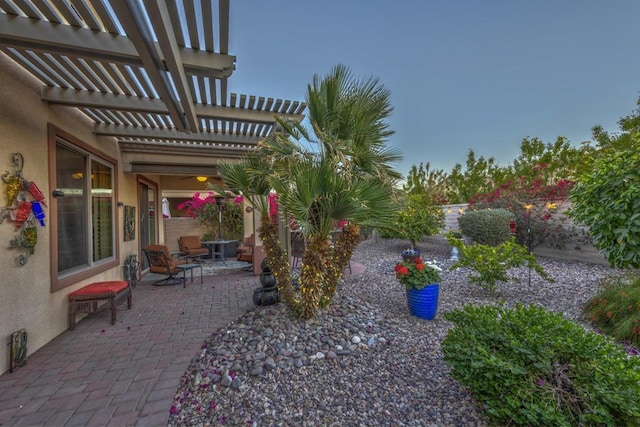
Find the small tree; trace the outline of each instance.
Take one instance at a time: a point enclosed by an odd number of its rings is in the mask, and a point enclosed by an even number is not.
[[[444,213],[441,207],[432,204],[431,199],[427,194],[421,193],[408,194],[402,209],[396,212],[394,218],[394,224],[395,232],[390,232],[393,237],[409,240],[412,248],[415,248],[417,242],[425,236],[436,234],[444,225]]]
[[[476,271],[477,275],[470,277],[470,281],[478,285],[493,295],[498,282],[508,282],[510,278],[507,274],[510,269],[522,266],[527,266],[535,271],[540,277],[551,282],[555,281],[543,269],[538,263],[534,255],[527,252],[527,248],[515,243],[513,238],[496,246],[480,244],[465,245],[462,240],[454,237],[450,234],[447,239],[451,245],[457,248],[460,253],[460,258],[449,268],[453,270],[460,268],[470,268]]]

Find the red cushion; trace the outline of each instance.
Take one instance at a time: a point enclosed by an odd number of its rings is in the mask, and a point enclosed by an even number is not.
[[[85,286],[67,295],[70,300],[72,296],[87,295],[103,293],[112,292],[119,292],[127,288],[128,284],[127,281],[105,281],[101,282],[96,282]]]

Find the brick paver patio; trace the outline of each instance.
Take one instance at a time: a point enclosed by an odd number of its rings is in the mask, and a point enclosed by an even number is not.
[[[207,337],[218,329],[254,307],[252,296],[255,287],[260,286],[259,279],[250,273],[234,271],[228,274],[205,276],[203,285],[197,277],[192,284],[187,278],[187,286],[153,286],[147,282],[139,283],[133,291],[133,308],[127,311],[125,303],[118,307],[117,322],[112,327],[108,310],[90,316],[77,322],[75,331],[66,331],[27,358],[27,365],[12,373],[0,375],[0,426],[159,426],[167,424],[170,407],[181,377]]]

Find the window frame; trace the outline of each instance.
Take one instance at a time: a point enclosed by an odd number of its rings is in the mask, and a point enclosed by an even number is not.
[[[56,292],[81,281],[119,266],[119,251],[120,247],[119,224],[119,213],[117,207],[118,194],[117,190],[118,174],[118,164],[116,159],[104,153],[48,122],[48,154],[49,176],[49,186],[52,192],[56,189],[56,177],[57,173],[56,152],[58,141],[62,140],[72,148],[84,152],[90,157],[112,168],[113,178],[113,202],[114,206],[113,213],[113,243],[114,251],[113,256],[94,264],[92,260],[88,260],[90,265],[72,272],[60,277],[58,270],[58,234],[57,225],[58,217],[56,197],[51,197],[49,213],[50,261],[51,293]],[[91,228],[87,232],[92,234]],[[93,240],[93,235],[89,238]]]

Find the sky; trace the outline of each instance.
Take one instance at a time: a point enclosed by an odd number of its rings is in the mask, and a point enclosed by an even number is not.
[[[322,1],[294,0],[249,1],[231,1],[230,18],[230,54],[236,56],[236,69],[228,81],[230,92],[293,100],[304,101],[307,86],[316,74],[324,77],[337,63],[346,65],[355,77],[377,77],[390,92],[393,111],[388,123],[395,133],[389,140],[389,145],[398,149],[405,158],[393,166],[406,176],[412,165],[428,162],[432,168],[449,172],[457,162],[464,165],[470,148],[477,156],[492,157],[504,167],[518,156],[523,137],[536,137],[545,142],[554,142],[558,136],[565,136],[573,146],[591,139],[591,127],[600,125],[610,132],[618,131],[618,120],[634,111],[640,95],[640,65],[638,21],[640,17],[640,0],[538,0],[534,1],[494,0],[326,0]]]

